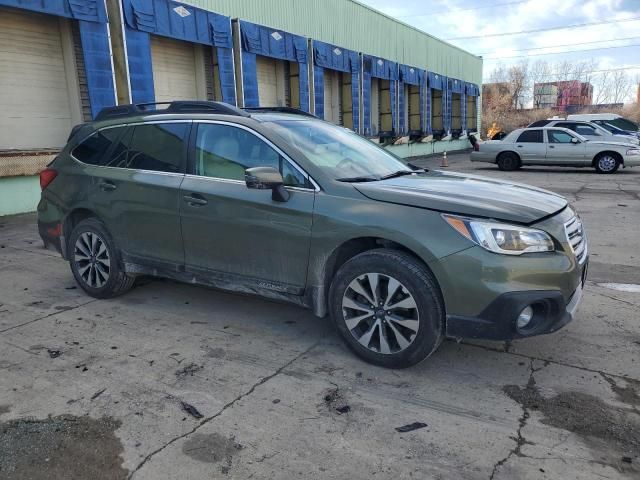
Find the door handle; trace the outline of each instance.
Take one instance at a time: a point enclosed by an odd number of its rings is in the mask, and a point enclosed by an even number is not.
[[[115,184],[109,181],[101,180],[98,184],[99,188],[104,191],[112,191],[116,189],[117,187]]]
[[[523,146],[521,145],[517,145],[518,148],[523,148]]]
[[[555,146],[551,145],[550,144],[548,148],[552,148],[551,149],[555,148]]]
[[[208,204],[208,201],[200,196],[195,196],[198,194],[193,194],[191,195],[184,195],[183,198],[185,202],[191,206],[203,206]]]

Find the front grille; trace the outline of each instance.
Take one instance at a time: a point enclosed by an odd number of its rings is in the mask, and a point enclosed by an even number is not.
[[[579,264],[583,264],[587,257],[587,239],[583,227],[582,222],[578,216],[576,215],[564,225],[567,238],[573,252],[574,253]]]

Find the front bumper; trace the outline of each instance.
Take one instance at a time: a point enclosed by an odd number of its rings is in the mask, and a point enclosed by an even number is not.
[[[565,303],[564,297],[560,291],[529,291],[505,293],[497,298],[477,316],[462,316],[448,315],[446,319],[446,336],[454,338],[463,338],[497,340],[509,340],[551,333],[556,331],[568,324],[573,318],[582,297],[583,282],[570,297],[569,303]],[[529,325],[523,329],[518,329],[516,323],[519,313],[528,306],[532,306],[534,310],[534,315]]]

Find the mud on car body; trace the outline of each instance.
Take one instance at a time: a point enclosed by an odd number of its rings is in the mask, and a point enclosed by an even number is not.
[[[478,177],[411,168],[385,150],[347,130],[296,111],[242,110],[215,102],[174,102],[167,109],[149,111],[133,104],[104,110],[95,121],[75,129],[64,149],[41,176],[42,197],[38,207],[38,228],[45,243],[55,246],[67,260],[78,283],[90,296],[108,298],[127,292],[138,275],[154,275],[292,302],[311,309],[319,318],[329,314],[349,348],[369,362],[388,367],[406,367],[429,357],[444,337],[510,339],[553,332],[571,320],[581,296],[587,265],[587,243],[580,219],[564,198],[537,188]]]

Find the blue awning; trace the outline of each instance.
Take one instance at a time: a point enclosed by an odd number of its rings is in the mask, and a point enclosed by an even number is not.
[[[91,22],[107,23],[107,16],[103,0],[0,0],[0,6],[7,6],[39,12],[69,18]]]
[[[468,82],[466,84],[466,94],[470,96],[479,96],[480,92],[478,85]]]
[[[444,90],[446,85],[446,77],[437,73],[429,71],[428,74],[428,88],[439,90]]]
[[[408,65],[400,64],[399,67],[399,80],[405,83],[413,85],[423,85],[426,78],[426,70],[413,67]]]
[[[365,73],[369,73],[371,77],[390,80],[398,80],[398,64],[395,62],[372,56],[363,54],[363,67]]]
[[[345,72],[359,73],[360,69],[360,57],[357,52],[339,47],[323,42],[312,40],[314,55],[314,65],[324,68]]]
[[[466,84],[464,81],[449,77],[448,80],[448,89],[453,93],[455,93],[460,94],[465,93],[465,88]]]
[[[231,26],[229,17],[171,0],[122,0],[126,25],[132,29],[196,43],[204,44],[231,49],[232,45]]]

